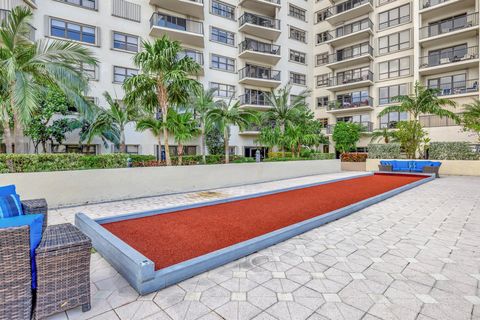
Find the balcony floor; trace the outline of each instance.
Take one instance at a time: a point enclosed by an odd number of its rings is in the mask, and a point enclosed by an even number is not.
[[[273,41],[277,40],[281,33],[281,31],[273,28],[265,27],[249,23],[244,23],[239,29],[240,32],[243,32],[254,36]]]
[[[180,30],[163,27],[157,26],[153,26],[150,31],[150,36],[155,37],[161,37],[166,34],[170,39],[180,41],[181,43],[197,47],[204,48],[204,35]]]
[[[276,13],[276,10],[281,8],[281,5],[267,0],[240,0],[238,5],[243,7],[243,8],[257,12],[267,16],[274,17]]]
[[[160,0],[150,0],[149,3],[150,5],[176,12],[183,14],[203,20],[204,18],[204,4],[189,0],[166,0],[168,1]]]
[[[259,62],[263,64],[274,65],[276,65],[281,58],[281,56],[279,55],[272,54],[259,52],[250,50],[245,50],[239,54],[239,58],[245,59],[250,61]]]
[[[329,44],[334,47],[344,46],[349,44],[358,42],[362,40],[369,39],[373,34],[373,30],[370,28],[366,28],[368,29],[361,30],[350,34],[335,38],[325,42],[325,43]]]
[[[479,31],[479,25],[474,26],[439,35],[429,37],[419,40],[420,45],[424,48],[428,47],[432,47],[441,45],[445,43],[455,43],[453,42],[464,40],[469,38],[478,37]]]
[[[360,81],[342,84],[337,85],[333,86],[326,86],[327,90],[334,92],[339,91],[359,88],[372,86],[374,81],[370,80],[362,80],[364,81]]]
[[[258,78],[245,77],[245,78],[239,80],[239,83],[248,85],[261,87],[266,88],[274,88],[278,87],[281,83],[281,81],[279,80],[273,80]]]
[[[480,59],[476,58],[475,59],[459,61],[457,62],[446,64],[423,68],[419,68],[419,74],[423,76],[426,75],[430,75],[448,72],[461,70],[470,68],[471,67],[477,67],[478,69],[479,64],[479,60]]]
[[[371,3],[367,2],[357,7],[329,17],[325,20],[327,21],[333,25],[336,25],[341,23],[344,22],[350,21],[358,17],[360,17],[369,13],[373,11],[373,7]]]
[[[445,13],[454,12],[459,10],[463,10],[466,8],[471,7],[475,8],[475,0],[449,0],[449,1],[427,8],[421,9],[419,12],[424,19],[429,19],[433,17],[442,15]]]
[[[365,54],[363,55],[358,57],[354,57],[349,59],[344,60],[330,63],[326,64],[327,67],[331,69],[340,69],[355,66],[357,66],[361,64],[367,63],[373,60],[373,56],[369,54]]]
[[[371,106],[363,106],[361,107],[342,108],[340,109],[328,110],[325,112],[333,114],[348,113],[366,111],[373,111],[375,107]]]

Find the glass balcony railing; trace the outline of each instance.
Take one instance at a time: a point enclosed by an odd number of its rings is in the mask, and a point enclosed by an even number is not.
[[[356,45],[338,50],[334,53],[328,56],[328,63],[334,63],[360,57],[365,55],[369,55],[373,56],[373,49],[368,43],[364,43],[359,45]]]
[[[450,19],[446,19],[436,23],[433,23],[427,26],[420,28],[420,39],[423,39],[453,32],[459,30],[464,29],[475,26],[478,26],[478,13],[474,13],[466,15],[458,16]]]
[[[373,31],[373,25],[372,21],[368,18],[342,26],[332,31],[326,31],[321,33],[317,35],[317,43],[321,43],[346,36],[363,30],[372,29]]]
[[[373,107],[373,98],[369,96],[369,97],[360,98],[356,99],[352,99],[348,101],[345,100],[341,101],[339,100],[329,101],[327,105],[327,111],[331,111],[349,109],[357,108],[362,107],[366,107],[368,106]]]
[[[360,71],[349,73],[345,73],[329,78],[327,87],[328,86],[335,86],[346,85],[350,84],[365,81],[369,81],[367,80],[373,81],[373,74],[370,70],[366,70],[364,71]]]
[[[266,107],[272,106],[271,105],[268,99],[266,98],[267,92],[254,92],[250,93],[247,93],[239,96],[240,105],[252,105]]]
[[[280,55],[280,46],[268,43],[266,43],[251,39],[246,39],[240,43],[239,46],[239,52],[241,53],[248,50],[249,51],[253,51],[255,52],[275,55]]]
[[[473,47],[468,47],[450,50],[446,52],[436,53],[438,52],[432,53],[427,56],[420,57],[420,69],[455,63],[469,60],[478,59],[478,46]]]
[[[239,70],[239,79],[250,78],[260,79],[264,80],[279,81],[281,80],[281,74],[280,70],[273,70],[260,67],[248,66]]]
[[[451,0],[420,0],[420,9],[424,9],[438,5],[447,2]]]
[[[479,93],[479,79],[472,79],[470,80],[456,81],[451,83],[441,84],[439,86],[435,85],[429,85],[428,87],[432,89],[439,89],[438,96],[447,96],[460,94],[471,93]]]
[[[247,23],[259,26],[273,29],[280,30],[280,20],[271,18],[269,17],[262,16],[249,13],[244,13],[239,19],[239,25],[242,26]]]
[[[198,21],[188,19],[169,15],[161,13],[156,12],[152,16],[150,20],[151,27],[161,27],[175,30],[188,32],[203,35],[203,23]]]
[[[318,16],[321,16],[323,20],[324,19],[339,14],[352,10],[362,5],[369,3],[373,6],[372,0],[349,0],[337,4],[317,12],[317,23],[318,21]]]

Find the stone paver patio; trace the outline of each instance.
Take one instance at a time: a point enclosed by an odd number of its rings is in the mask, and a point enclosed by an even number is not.
[[[91,279],[92,283],[92,310],[83,314],[79,308],[55,316],[50,319],[301,319],[419,319],[480,319],[480,177],[443,177],[346,217],[231,263],[152,294],[140,297],[117,272],[97,253],[92,255]],[[93,217],[146,210],[263,191],[355,174],[353,172],[329,175],[315,176],[245,186],[220,189],[205,193],[191,193],[122,201],[78,207],[51,210],[50,223],[72,222],[75,212],[82,211]]]

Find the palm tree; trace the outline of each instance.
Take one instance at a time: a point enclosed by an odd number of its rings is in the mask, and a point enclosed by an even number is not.
[[[206,161],[206,133],[208,132],[207,113],[215,107],[214,95],[216,90],[217,89],[201,90],[200,93],[196,95],[192,95],[191,99],[191,103],[193,107],[195,115],[200,125],[200,146],[202,157],[202,161],[205,165]]]
[[[197,136],[200,132],[196,120],[190,112],[179,113],[174,110],[170,108],[167,123],[167,129],[173,134],[176,141],[178,145],[178,165],[182,165],[183,157],[183,147],[184,143],[192,139]]]
[[[374,130],[371,134],[371,142],[377,142],[381,140],[382,140],[387,144],[391,142],[395,142],[397,141],[396,132],[387,128],[384,128],[379,130]]]
[[[156,137],[158,144],[158,159],[161,159],[162,142],[161,135],[164,129],[164,123],[162,119],[158,119],[153,117],[146,117],[148,118],[143,118],[138,120],[136,124],[136,130],[143,132],[144,131],[149,130],[152,134],[152,135]]]
[[[301,111],[307,109],[306,100],[310,93],[308,90],[304,91],[298,95],[294,96],[290,95],[291,87],[287,86],[279,89],[276,92],[272,90],[270,94],[267,95],[267,99],[272,108],[263,113],[263,117],[266,122],[274,122],[280,127],[281,135],[284,135],[286,127],[290,122],[291,124]],[[285,150],[283,144],[281,148],[283,158],[285,155]]]
[[[93,105],[88,113],[81,115],[79,119],[72,124],[72,129],[80,128],[80,142],[90,144],[95,137],[99,137],[107,148],[109,142],[118,145],[120,141],[120,131],[108,114],[104,110],[97,106]]]
[[[214,123],[223,131],[225,148],[225,163],[229,164],[229,126],[238,126],[241,130],[245,129],[249,125],[258,121],[258,119],[255,112],[249,110],[245,110],[241,108],[239,101],[232,103],[232,98],[227,104],[224,100],[218,102],[215,108],[209,111],[207,114],[208,121]]]
[[[471,131],[477,134],[479,143],[480,141],[480,100],[476,99],[473,103],[464,105],[465,109],[462,116],[462,124],[465,131]]]
[[[24,127],[28,122],[32,114],[39,107],[39,92],[45,90],[45,82],[58,86],[75,105],[82,111],[86,111],[88,106],[82,94],[88,88],[88,79],[77,69],[78,63],[85,63],[95,65],[97,61],[89,50],[83,46],[74,42],[47,40],[43,39],[32,43],[29,39],[30,29],[29,23],[32,18],[32,11],[19,5],[3,21],[0,28],[0,67],[3,81],[6,85],[5,96],[5,102],[1,104],[3,116],[8,112],[13,115],[13,133],[16,153],[24,153]],[[12,152],[11,143],[11,133],[5,133],[7,152]],[[8,130],[9,117],[2,117],[4,127]]]
[[[137,53],[134,57],[134,63],[140,69],[140,73],[129,78],[123,84],[126,94],[125,100],[127,104],[134,105],[142,105],[150,113],[156,113],[158,105],[160,107],[163,124],[167,122],[168,109],[170,105],[186,105],[191,93],[198,93],[200,85],[196,80],[190,78],[189,75],[198,73],[200,69],[200,65],[191,58],[187,56],[181,57],[182,47],[178,41],[172,41],[166,36],[152,42],[144,41],[143,44],[144,51]],[[166,160],[166,165],[171,165],[171,161],[168,140],[168,131],[166,127],[163,127],[163,132]]]

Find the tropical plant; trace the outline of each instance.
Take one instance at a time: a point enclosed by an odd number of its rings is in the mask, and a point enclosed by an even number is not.
[[[173,105],[186,105],[190,98],[191,94],[198,94],[201,87],[197,80],[191,79],[190,75],[197,73],[200,69],[200,65],[190,57],[180,55],[183,50],[180,42],[171,40],[166,36],[152,42],[144,41],[142,46],[144,50],[136,54],[133,59],[136,66],[140,68],[140,73],[126,79],[123,85],[126,93],[125,102],[130,105],[134,105],[143,106],[146,110],[152,114],[156,114],[159,105],[163,123],[167,123],[168,109]],[[166,126],[163,126],[163,132],[166,160],[166,165],[171,165],[170,153],[168,139],[168,131]]]
[[[219,130],[218,126],[214,125],[212,125],[210,129],[206,134],[206,145],[208,149],[210,155],[218,155],[223,153],[224,149],[224,141],[222,132]]]
[[[472,132],[476,134],[479,142],[480,142],[480,100],[476,99],[473,103],[464,105],[465,109],[462,116],[462,124],[464,131]]]
[[[284,136],[281,131],[279,127],[275,126],[270,126],[262,126],[260,133],[256,141],[257,144],[264,146],[271,150],[275,147],[284,146]],[[278,156],[281,157],[285,157],[286,155],[285,151]]]
[[[45,84],[56,85],[81,111],[87,111],[88,105],[83,96],[88,86],[88,80],[78,69],[78,64],[83,63],[95,65],[97,61],[93,56],[90,50],[75,42],[60,41],[43,39],[33,42],[29,39],[32,14],[30,10],[22,6],[16,6],[2,22],[0,28],[0,66],[3,90],[3,98],[0,104],[3,123],[6,132],[4,136],[8,154],[12,152],[12,135],[9,129],[13,119],[13,134],[15,145],[15,153],[24,153],[24,129],[34,113],[39,107],[40,92],[47,90]]]
[[[408,159],[415,159],[417,154],[421,154],[423,144],[428,141],[425,140],[427,136],[427,132],[423,129],[418,121],[412,120],[414,121],[400,121],[397,125],[397,133],[396,131],[397,138],[404,150]]]
[[[362,129],[361,126],[356,123],[346,122],[337,122],[335,125],[334,130],[332,135],[332,139],[335,143],[335,149],[341,153],[343,153],[356,150],[356,146],[360,138],[360,134]]]
[[[190,112],[186,112],[180,113],[170,108],[167,120],[167,124],[166,126],[169,132],[173,134],[178,146],[177,150],[178,156],[178,165],[182,165],[183,155],[183,149],[184,143],[192,139],[200,134],[200,130],[194,117]]]
[[[392,142],[396,142],[397,140],[395,131],[388,128],[382,128],[384,129],[375,130],[370,134],[371,138],[370,143],[378,142],[382,140],[383,140],[383,142],[387,144]]]
[[[98,106],[92,105],[91,107],[91,111],[86,114],[82,114],[76,122],[76,128],[80,128],[79,139],[81,144],[82,143],[92,144],[91,143],[95,137],[99,137],[102,141],[105,147],[107,147],[109,142],[119,146],[120,140],[120,132],[118,126],[115,125],[112,120],[104,110]]]
[[[255,112],[248,110],[242,109],[239,102],[232,103],[232,98],[228,103],[223,100],[221,100],[217,103],[215,108],[209,111],[207,115],[208,120],[215,124],[223,133],[224,145],[225,159],[225,163],[229,163],[229,150],[230,126],[238,126],[240,130],[247,128],[248,126],[257,122],[258,118]]]
[[[162,142],[161,135],[165,127],[162,119],[158,119],[154,117],[145,117],[147,118],[142,118],[137,121],[136,126],[136,130],[140,131],[142,132],[147,130],[150,131],[153,136],[156,137],[158,145],[158,159],[161,159]]]
[[[193,108],[195,116],[200,126],[200,150],[202,157],[202,161],[205,165],[206,161],[206,136],[207,132],[211,129],[211,125],[207,122],[207,113],[215,107],[214,95],[216,90],[217,89],[201,90],[199,94],[195,94],[191,96],[191,104]]]

